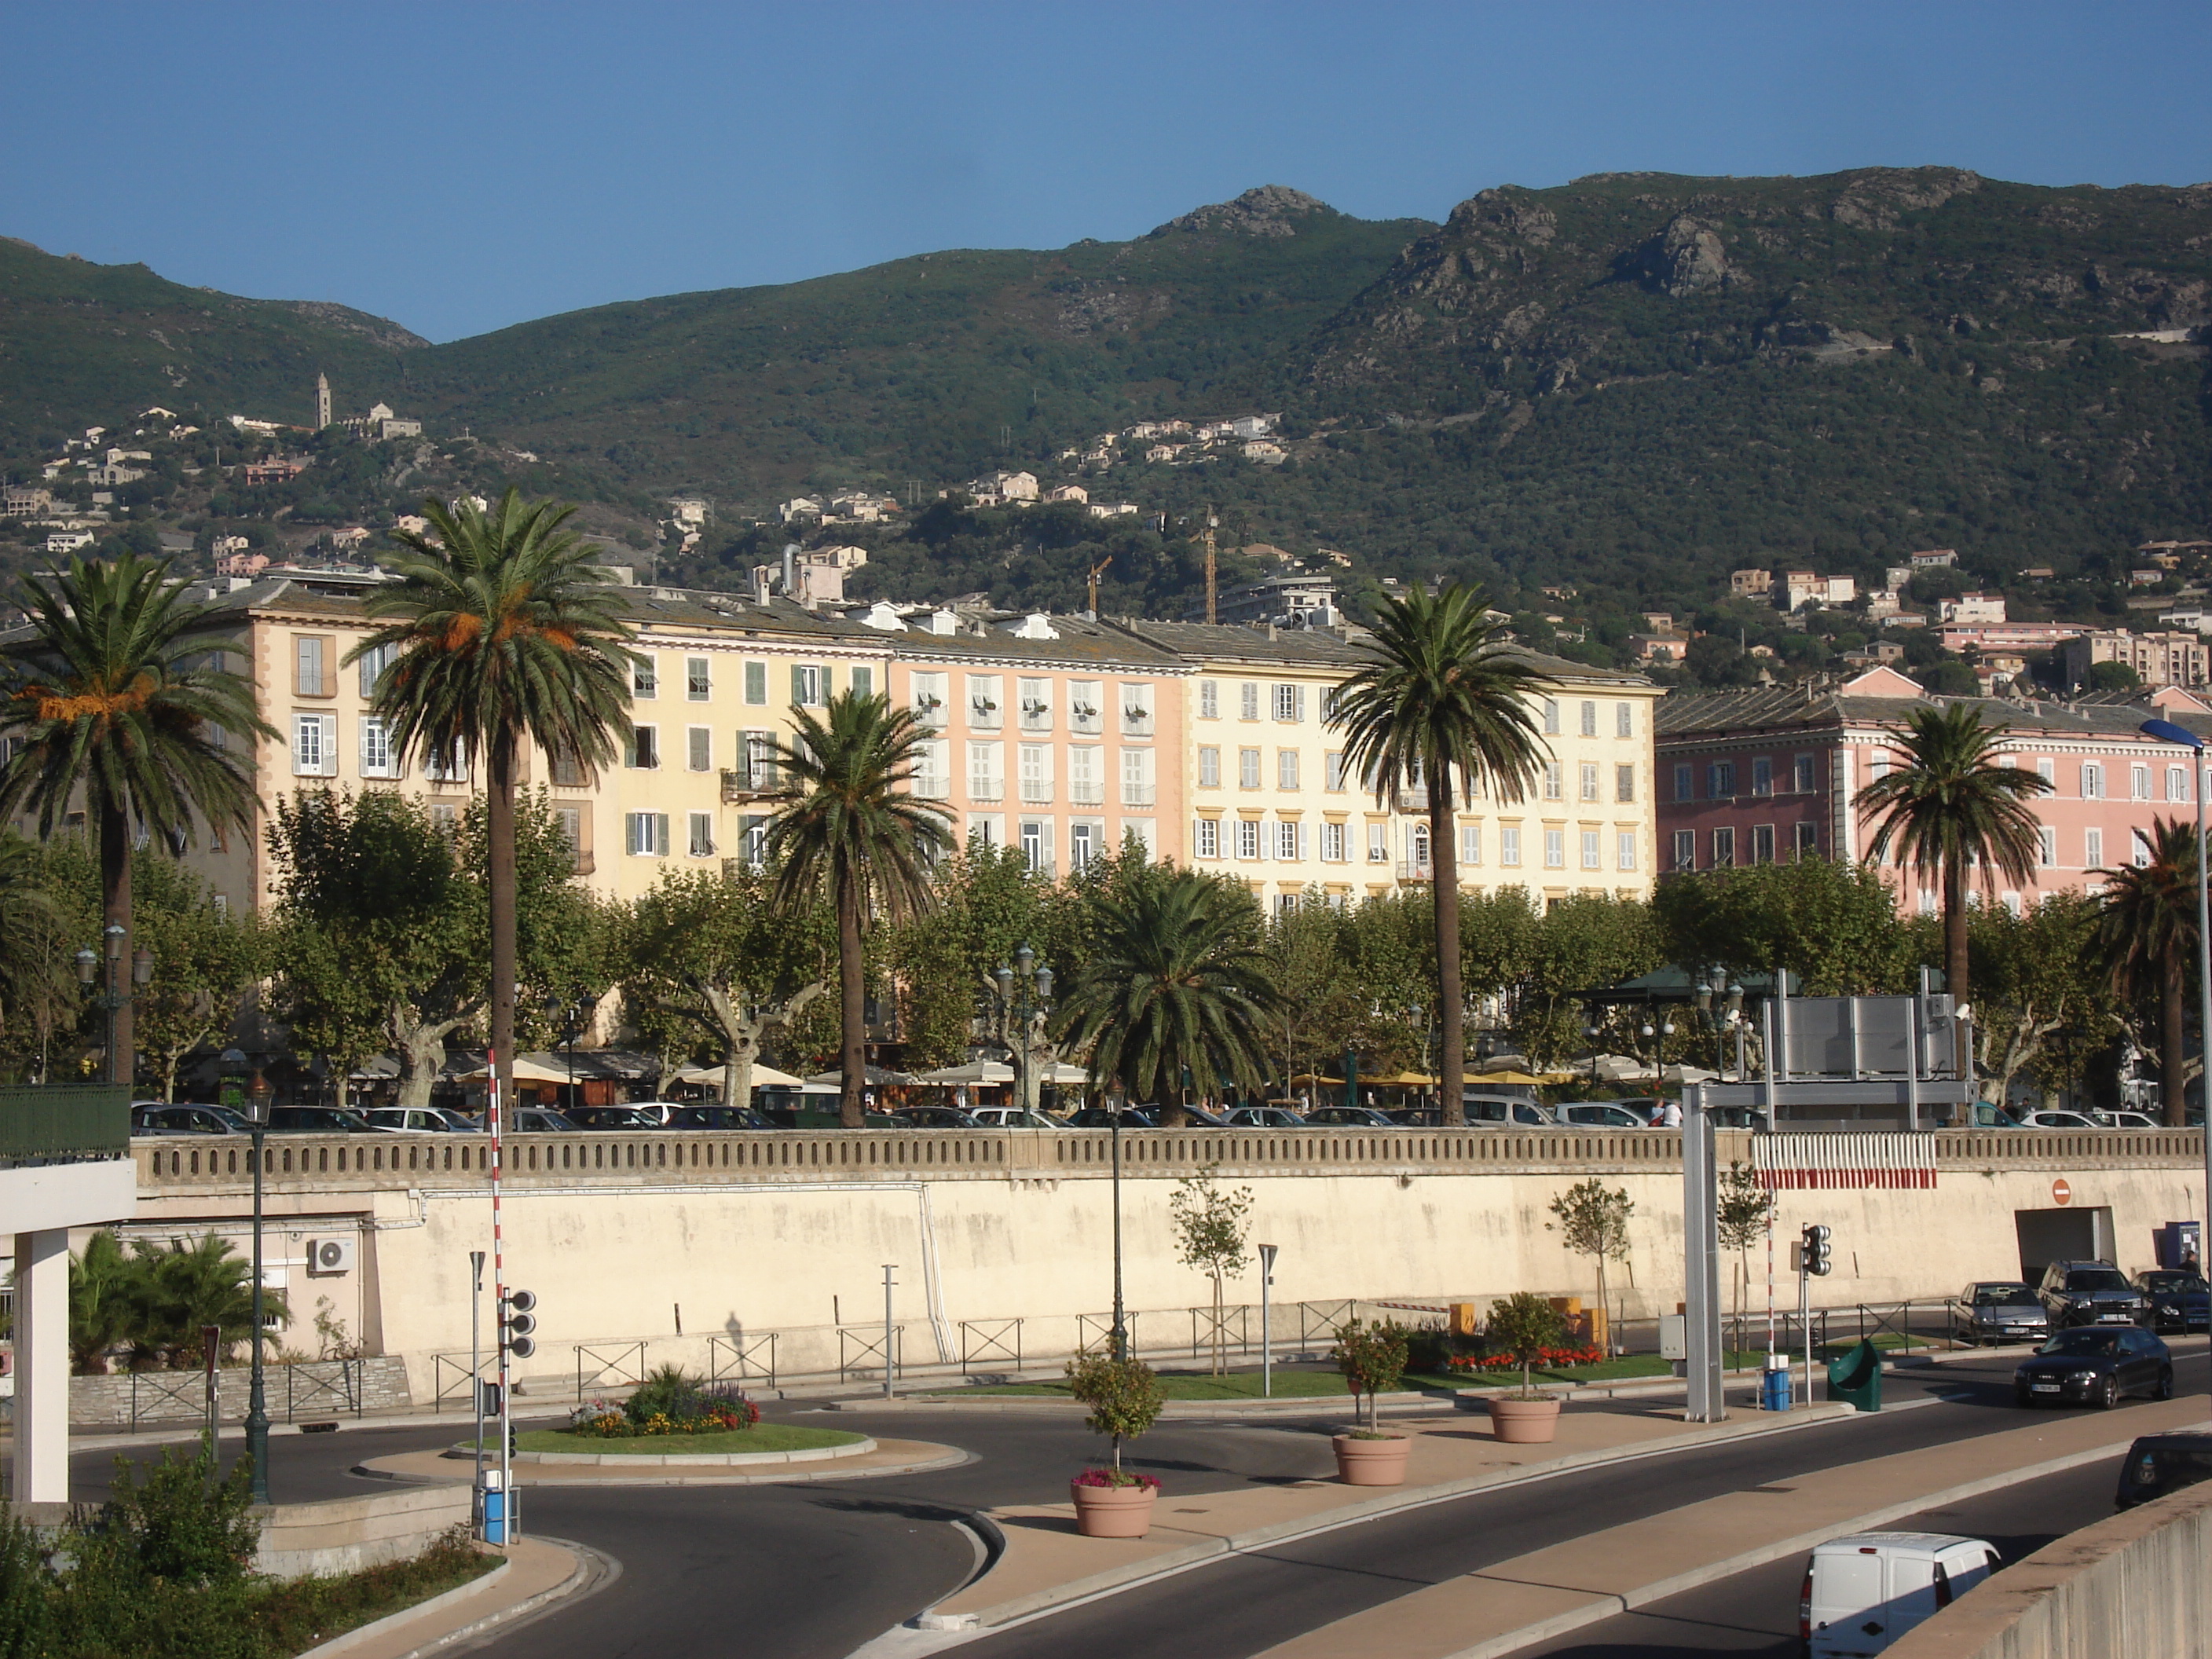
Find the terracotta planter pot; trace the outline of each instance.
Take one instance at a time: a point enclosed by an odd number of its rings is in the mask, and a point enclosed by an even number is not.
[[[1332,1443],[1337,1461],[1340,1480],[1349,1486],[1392,1486],[1403,1485],[1412,1437],[1400,1435],[1382,1439],[1364,1439],[1348,1433],[1334,1436]]]
[[[1526,1401],[1495,1398],[1486,1401],[1496,1440],[1507,1443],[1543,1443],[1553,1442],[1561,1407],[1559,1400]]]
[[[1077,1511],[1078,1530],[1083,1537],[1136,1539],[1144,1537],[1148,1530],[1158,1488],[1147,1484],[1117,1486],[1089,1486],[1071,1480],[1071,1495]]]

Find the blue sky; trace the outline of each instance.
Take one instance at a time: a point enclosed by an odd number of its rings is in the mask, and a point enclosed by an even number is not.
[[[82,6],[15,0],[7,8],[10,90],[0,106],[0,231],[102,262],[143,260],[172,279],[258,296],[339,300],[442,340],[617,298],[796,279],[950,246],[1055,247],[1085,236],[1118,240],[1261,182],[1295,185],[1358,216],[1442,217],[1459,200],[1498,182],[1547,186],[1595,170],[1802,174],[1872,164],[1947,163],[2036,184],[2187,183],[2212,179],[2212,7],[2205,4],[1403,4],[1284,0],[1273,3],[935,4],[403,3]]]

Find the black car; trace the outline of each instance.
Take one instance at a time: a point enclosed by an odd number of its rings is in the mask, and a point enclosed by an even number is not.
[[[2051,1329],[2050,1317],[2033,1286],[2020,1281],[1977,1281],[1968,1284],[1956,1302],[1954,1316],[1970,1340],[1978,1344],[2040,1340],[2048,1337]]]
[[[276,1106],[271,1109],[267,1127],[269,1133],[376,1133],[368,1121],[355,1112],[330,1108],[300,1106]]]
[[[2117,1509],[2130,1508],[2212,1478],[2212,1436],[2198,1430],[2141,1437],[2135,1441],[2123,1463],[2115,1501]]]
[[[908,1127],[932,1129],[970,1129],[982,1127],[970,1112],[957,1107],[941,1104],[925,1104],[903,1106],[900,1110]]]
[[[2148,1301],[2112,1263],[2103,1261],[2075,1261],[2052,1262],[2040,1281],[2039,1299],[2057,1329],[2070,1326],[2135,1324],[2145,1322],[2150,1314]]]
[[[2081,1328],[2061,1330],[2016,1368],[2015,1393],[2017,1404],[2094,1404],[2109,1410],[2131,1393],[2165,1401],[2173,1395],[2173,1374],[2170,1352],[2160,1339],[2150,1332],[2130,1327],[2119,1328]]]
[[[563,1115],[580,1127],[597,1131],[652,1130],[664,1127],[658,1114],[628,1105],[588,1105],[568,1109]]]
[[[1329,1127],[1393,1128],[1402,1127],[1386,1113],[1376,1108],[1361,1105],[1318,1106],[1306,1115],[1307,1126]]]
[[[772,1128],[775,1126],[755,1111],[716,1103],[677,1106],[664,1127],[672,1130],[755,1130]]]
[[[2137,1273],[2133,1284],[2149,1305],[2148,1326],[2154,1330],[2188,1330],[2212,1328],[2212,1286],[2198,1273],[2177,1270],[2152,1269]]]
[[[162,1104],[133,1108],[131,1133],[135,1136],[223,1134],[234,1132],[234,1126],[214,1107],[197,1104]]]
[[[1130,1131],[1156,1128],[1158,1125],[1150,1109],[1137,1107],[1126,1108],[1117,1114],[1102,1107],[1088,1107],[1077,1111],[1067,1121],[1071,1127],[1084,1128],[1111,1129],[1117,1121],[1122,1129]]]

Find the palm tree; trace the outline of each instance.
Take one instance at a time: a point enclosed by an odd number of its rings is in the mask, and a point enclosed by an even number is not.
[[[803,708],[793,710],[793,738],[777,750],[786,782],[766,836],[767,855],[779,868],[775,890],[779,904],[795,908],[827,892],[836,912],[842,1002],[841,1123],[848,1128],[862,1127],[866,1057],[864,927],[879,917],[894,922],[927,908],[932,897],[927,872],[933,860],[952,846],[945,813],[908,792],[931,734],[913,709],[892,709],[887,696],[848,690],[831,698],[821,718]]]
[[[1284,1001],[1267,968],[1263,927],[1255,902],[1241,884],[1158,866],[1136,876],[1121,896],[1096,900],[1091,951],[1062,1002],[1058,1017],[1072,1046],[1090,1050],[1091,1074],[1102,1083],[1118,1079],[1133,1099],[1155,1101],[1172,1111],[1187,1086],[1206,1097],[1229,1085],[1255,1085],[1267,1074],[1267,1039]]]
[[[251,679],[221,666],[208,635],[210,607],[187,599],[182,584],[168,578],[168,563],[127,554],[112,562],[73,560],[67,572],[49,579],[24,577],[19,602],[29,618],[29,634],[5,649],[11,678],[0,726],[23,744],[0,774],[0,818],[35,805],[42,840],[79,806],[98,836],[105,926],[121,927],[120,958],[131,957],[131,855],[140,832],[180,855],[196,817],[251,834],[255,802],[251,747],[235,739],[277,736],[258,713]],[[132,1010],[127,1000],[114,1013],[110,1081],[129,1086],[136,1077]]]
[[[395,532],[410,550],[392,560],[402,581],[372,592],[366,609],[385,623],[351,651],[348,663],[390,649],[374,686],[370,708],[387,721],[394,756],[403,761],[417,751],[456,772],[479,757],[485,769],[490,944],[490,1033],[501,1098],[512,1101],[517,965],[515,775],[525,742],[581,766],[601,766],[614,757],[614,731],[625,722],[633,661],[621,590],[594,568],[597,550],[562,528],[576,508],[549,501],[526,503],[512,487],[494,507],[425,500],[428,532]]]
[[[2185,1062],[2185,994],[2197,949],[2197,876],[2198,849],[2195,827],[2182,821],[2154,818],[2148,841],[2148,862],[2095,872],[2106,883],[2100,905],[2098,933],[2117,994],[2137,1007],[2154,992],[2159,1001],[2161,1091],[2165,1121],[2172,1127],[2186,1124]]]
[[[1386,599],[1366,648],[1372,659],[1342,687],[1328,724],[1346,734],[1345,764],[1364,777],[1380,802],[1393,793],[1425,786],[1437,952],[1444,1122],[1463,1124],[1464,1041],[1455,821],[1455,775],[1468,797],[1486,787],[1503,804],[1527,795],[1543,761],[1543,745],[1529,709],[1545,684],[1528,659],[1510,650],[1486,616],[1486,600],[1480,590],[1451,584],[1432,597],[1418,585],[1407,597]]]
[[[1986,723],[1976,702],[1962,700],[1938,708],[1916,708],[1908,713],[1902,746],[1907,763],[1859,789],[1853,806],[1881,819],[1869,855],[1878,865],[1890,855],[1941,881],[1948,990],[1961,1003],[1968,1000],[1969,965],[1966,900],[1970,869],[1978,866],[1985,886],[1993,892],[2000,877],[2015,887],[2032,884],[2039,847],[2039,821],[2026,802],[2053,787],[2034,770],[1996,763],[2002,725]]]

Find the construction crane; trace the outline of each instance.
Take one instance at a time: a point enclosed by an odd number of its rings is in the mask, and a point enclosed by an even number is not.
[[[1219,520],[1208,502],[1202,537],[1206,592],[1206,621],[1210,625],[1218,624],[1218,568],[1215,531]]]
[[[1091,618],[1095,621],[1098,615],[1098,587],[1100,576],[1114,562],[1110,556],[1089,569],[1087,579],[1089,609]]]

